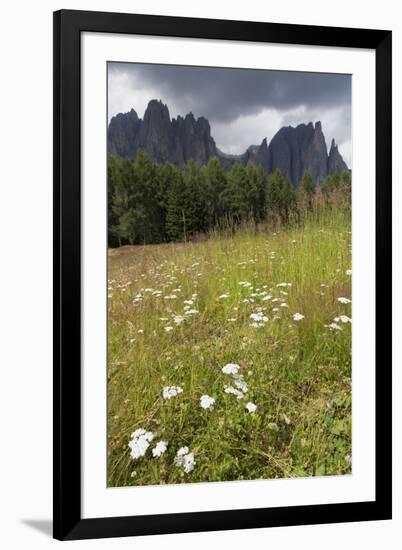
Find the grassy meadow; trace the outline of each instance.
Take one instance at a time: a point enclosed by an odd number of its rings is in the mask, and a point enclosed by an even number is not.
[[[232,234],[211,234],[208,239],[197,242],[122,247],[109,250],[108,327],[108,486],[117,486],[351,474],[351,229],[350,210],[330,209],[313,214],[301,224],[271,231],[246,227]],[[134,459],[129,446],[133,433],[139,429],[136,446],[139,455]],[[187,447],[180,460],[176,452]]]

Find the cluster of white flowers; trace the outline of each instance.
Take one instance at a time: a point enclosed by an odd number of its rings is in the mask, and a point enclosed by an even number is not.
[[[224,388],[225,393],[235,395],[239,399],[243,399],[248,390],[248,386],[243,377],[240,373],[240,365],[232,363],[228,363],[222,369],[222,373],[232,376],[233,380],[234,387],[231,385],[225,385]]]
[[[238,398],[236,399],[243,399],[244,397],[244,393],[241,391],[237,389],[232,386],[229,386],[225,385],[224,388],[225,393],[234,395]]]
[[[196,463],[194,459],[194,454],[191,452],[190,454],[189,448],[186,446],[182,447],[177,451],[174,462],[176,467],[183,467],[185,473],[190,473],[194,468]]]
[[[225,299],[229,298],[229,294],[227,293],[225,293],[221,295],[217,298],[220,299]]]
[[[347,304],[351,303],[351,300],[345,297],[340,297],[339,296],[338,301],[343,304]]]
[[[198,314],[199,312],[198,310],[194,309],[189,309],[185,310],[185,315],[189,316]]]
[[[342,328],[335,322],[333,322],[327,325],[323,325],[333,331],[342,331]]]
[[[335,322],[339,322],[339,321],[343,323],[351,323],[352,321],[353,320],[349,317],[345,315],[340,315],[339,317],[335,317],[334,320]]]
[[[166,452],[167,448],[167,442],[160,440],[152,450],[152,454],[154,458],[158,458],[159,457]]]
[[[177,299],[177,295],[175,294],[172,294],[164,296],[164,299],[167,300],[173,300]]]
[[[182,388],[178,386],[165,386],[164,388],[163,386],[162,394],[164,399],[170,399],[177,396],[179,394],[183,392]]]
[[[304,315],[300,314],[302,313],[296,312],[293,316],[293,320],[295,321],[299,321],[303,319],[304,319]]]
[[[255,312],[250,315],[250,318],[253,322],[249,325],[255,328],[259,328],[264,327],[266,322],[268,322],[268,318],[265,314],[262,308],[258,308]]]
[[[133,460],[135,460],[145,455],[151,441],[153,440],[154,436],[153,432],[148,432],[140,427],[131,434],[131,439],[128,446],[131,450],[131,456]]]
[[[241,281],[240,280],[239,285],[245,288],[249,288],[251,287],[252,289],[252,286],[250,282],[245,281]]]
[[[215,403],[215,399],[207,395],[202,395],[200,399],[200,404],[201,408],[206,409],[212,409]]]
[[[228,363],[230,364],[226,364],[222,369],[222,372],[225,374],[233,375],[237,375],[240,369],[240,365],[232,363]]]
[[[253,413],[257,410],[257,406],[253,403],[252,402],[248,402],[246,405],[246,410],[247,408],[248,412]]]
[[[174,314],[173,319],[176,325],[180,325],[185,319],[183,316],[179,315],[175,315]]]

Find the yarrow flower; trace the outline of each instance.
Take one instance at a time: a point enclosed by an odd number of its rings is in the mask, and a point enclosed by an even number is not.
[[[167,449],[167,442],[163,441],[159,441],[156,445],[152,450],[152,454],[154,458],[156,458],[162,455]]]
[[[246,288],[248,288],[252,286],[250,282],[244,281],[240,281],[239,284],[240,285]]]
[[[295,321],[299,321],[303,319],[304,319],[304,315],[301,315],[303,314],[296,312],[293,316],[293,320]]]
[[[202,395],[200,399],[200,404],[201,408],[206,409],[212,409],[215,403],[215,399],[207,395]]]
[[[351,276],[352,275],[352,271],[353,270],[349,269],[347,270],[346,271],[346,275]]]
[[[349,317],[345,315],[340,315],[339,318],[342,323],[351,323],[352,321],[353,320]]]
[[[238,398],[236,399],[243,399],[244,397],[244,393],[238,389],[235,388],[231,386],[226,386],[225,384],[224,389],[225,393],[234,395]]]
[[[340,297],[339,296],[338,301],[343,304],[347,304],[351,303],[351,300],[345,297]]]
[[[337,331],[342,331],[342,328],[335,322],[334,322],[324,326],[330,329],[330,330]]]
[[[176,325],[180,325],[185,319],[184,317],[179,315],[175,315],[173,318],[174,321]]]
[[[248,402],[246,405],[246,410],[247,408],[248,412],[253,413],[257,410],[257,406],[253,403],[252,402]]]
[[[233,378],[235,378],[234,383],[237,388],[244,393],[247,393],[248,389],[248,385],[240,375],[237,375]]]
[[[229,298],[229,294],[227,293],[225,293],[221,295],[220,294],[219,299],[225,299]]]
[[[139,428],[131,434],[131,439],[128,446],[131,450],[131,456],[133,460],[135,460],[145,455],[150,443],[154,439],[154,434],[143,429]]]
[[[226,374],[232,375],[236,375],[240,369],[240,365],[236,364],[228,363],[230,364],[226,364],[222,369],[222,372]]]
[[[198,310],[194,309],[189,309],[185,311],[185,315],[194,315],[198,313]]]
[[[257,322],[260,322],[264,323],[268,321],[268,317],[267,317],[261,312],[255,312],[257,313],[253,313],[250,315],[250,319]]]
[[[177,451],[174,462],[176,467],[183,467],[185,473],[190,473],[194,468],[196,463],[194,459],[194,454],[189,452],[189,448],[186,446],[182,447]]]
[[[173,330],[173,327],[171,326],[165,326],[164,329],[166,332],[169,332]]]
[[[182,388],[178,386],[164,386],[162,394],[164,399],[171,399],[172,397],[176,397],[179,394],[183,392]]]

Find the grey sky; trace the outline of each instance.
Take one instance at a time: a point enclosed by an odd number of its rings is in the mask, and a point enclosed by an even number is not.
[[[195,117],[204,116],[210,121],[212,135],[221,151],[235,154],[242,153],[250,144],[260,144],[265,136],[269,141],[281,127],[320,120],[328,146],[334,137],[347,164],[351,167],[352,146],[351,141],[351,76],[349,75],[203,67],[124,63],[109,63],[109,97],[108,114],[109,118],[120,112],[126,112],[133,108],[141,118],[150,99],[160,99],[168,105],[171,117],[183,116],[192,111]]]

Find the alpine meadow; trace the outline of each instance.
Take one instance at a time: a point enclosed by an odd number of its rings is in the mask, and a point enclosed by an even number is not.
[[[339,150],[350,151],[350,76],[271,71],[108,63],[109,105],[107,174],[108,190],[108,487],[346,475],[352,473],[352,309],[351,158],[344,159]],[[172,118],[167,103],[186,115]],[[323,133],[327,126],[332,134],[329,149]],[[322,122],[310,122],[319,111]],[[133,105],[145,111],[141,119]],[[164,100],[154,100],[155,89]]]

